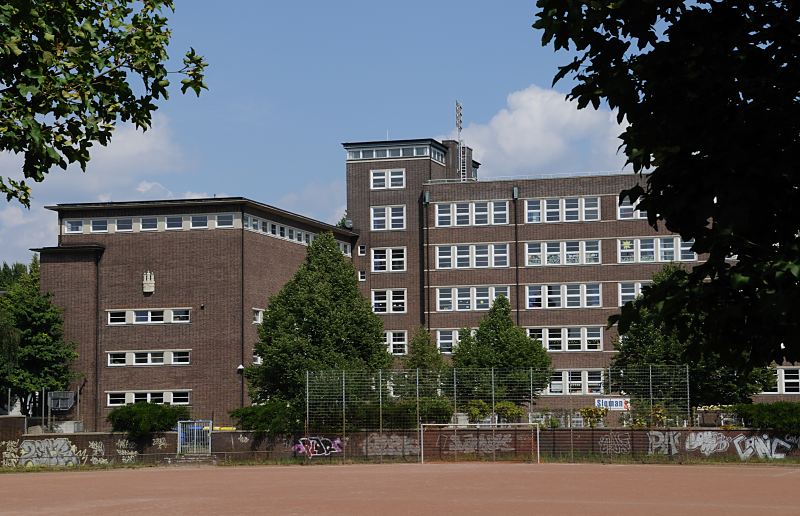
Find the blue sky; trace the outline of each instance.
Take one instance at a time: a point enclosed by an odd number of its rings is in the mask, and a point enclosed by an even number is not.
[[[540,33],[532,29],[535,1],[507,0],[502,2],[440,0],[435,2],[314,1],[292,2],[176,0],[176,12],[170,16],[176,69],[183,52],[191,45],[209,61],[206,81],[210,89],[197,98],[174,89],[170,100],[159,105],[153,129],[143,134],[121,124],[108,148],[97,149],[85,175],[77,169],[54,170],[44,183],[33,186],[34,202],[30,211],[13,204],[0,204],[0,261],[29,261],[29,247],[56,245],[56,215],[41,208],[46,204],[95,201],[240,195],[327,221],[338,220],[345,208],[344,157],[341,142],[400,138],[451,137],[454,130],[454,103],[457,98],[464,105],[464,141],[475,149],[483,178],[620,170],[625,160],[616,153],[620,128],[609,111],[578,110],[564,99],[569,82],[550,89],[553,74],[569,57],[540,46]],[[15,176],[21,165],[18,157],[0,154],[0,176]]]

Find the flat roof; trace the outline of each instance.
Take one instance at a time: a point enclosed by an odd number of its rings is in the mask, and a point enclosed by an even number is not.
[[[425,138],[421,139],[388,140],[374,141],[350,142],[342,142],[342,146],[346,149],[357,147],[387,147],[407,145],[433,145],[438,147],[442,150],[447,150],[443,143],[431,138]]]
[[[314,219],[242,197],[215,197],[214,198],[180,199],[125,201],[77,203],[67,203],[45,206],[45,208],[59,213],[92,210],[101,210],[143,208],[147,209],[162,208],[169,208],[189,206],[207,206],[232,205],[252,208],[261,210],[287,218],[297,220],[319,228],[323,230],[329,230],[340,235],[356,237],[357,233]]]

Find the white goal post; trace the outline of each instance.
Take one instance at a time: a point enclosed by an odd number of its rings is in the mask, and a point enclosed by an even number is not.
[[[446,424],[434,423],[424,423],[420,425],[420,463],[425,463],[425,435],[426,429],[439,429],[447,431],[457,435],[458,431],[467,432],[473,430],[482,431],[491,430],[493,434],[497,432],[512,430],[516,431],[521,428],[530,430],[531,436],[531,441],[535,446],[536,462],[541,464],[540,457],[540,423],[502,423],[498,424],[480,423],[450,423]]]

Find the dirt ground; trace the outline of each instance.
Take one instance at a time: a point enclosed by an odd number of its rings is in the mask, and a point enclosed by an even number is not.
[[[694,514],[707,515],[800,514],[800,501],[797,496],[800,467],[564,464],[451,463],[435,464],[201,467],[171,467],[85,471],[0,474],[0,515],[105,514],[118,515],[249,514],[381,514],[491,514],[662,515]]]

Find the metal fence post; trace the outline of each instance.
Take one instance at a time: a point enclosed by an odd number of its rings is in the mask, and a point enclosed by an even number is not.
[[[686,370],[686,397],[687,425],[692,427],[691,414],[690,389],[690,375],[689,368],[688,364],[685,366]]]
[[[498,423],[498,418],[495,409],[495,378],[494,369],[492,366],[491,370],[492,398],[492,418],[495,423],[491,426],[492,432],[492,451],[493,461],[497,460],[496,459],[496,451],[494,443],[496,442],[495,437],[495,428]]]
[[[305,430],[305,437],[308,438],[309,436],[310,414],[310,373],[307,369],[306,374],[306,407]]]
[[[650,408],[650,415],[649,420],[651,427],[653,423],[653,389],[652,368],[652,364],[649,367],[649,386]]]
[[[529,424],[531,421],[532,412],[533,406],[534,396],[533,373],[533,368],[530,368],[529,372],[530,374],[530,386],[529,409]]]
[[[344,463],[346,452],[346,390],[346,372],[342,369],[342,445],[342,457]]]
[[[420,423],[420,407],[419,384],[419,367],[416,370],[416,420],[420,446],[419,445],[419,449],[420,463],[424,462],[424,434],[422,425]]]
[[[379,394],[379,434],[382,435],[383,429],[383,423],[382,400],[382,393],[383,387],[382,374],[382,370],[379,370],[379,390],[378,388]]]

